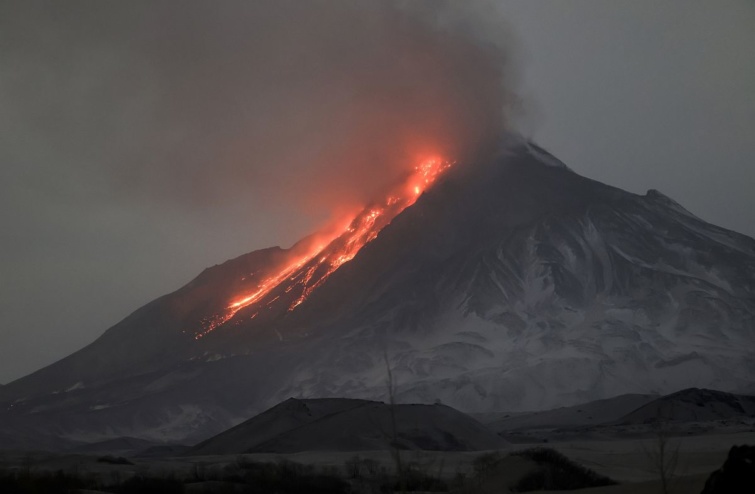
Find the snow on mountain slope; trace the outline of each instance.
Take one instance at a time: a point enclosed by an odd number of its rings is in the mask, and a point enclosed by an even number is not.
[[[254,306],[239,310],[230,321],[197,341],[192,336],[200,321],[223,308],[231,296],[271,270],[290,252],[279,248],[255,252],[205,271],[187,286],[140,309],[89,346],[63,360],[0,389],[0,417],[6,427],[90,440],[124,435],[163,440],[202,439],[290,397],[309,398],[336,397],[386,399],[386,360],[390,363],[399,401],[432,403],[437,400],[466,412],[533,410],[565,406],[624,393],[667,393],[694,386],[726,390],[744,389],[755,381],[755,240],[708,224],[656,191],[640,197],[577,175],[539,147],[520,141],[508,142],[494,159],[455,166],[291,312],[273,304],[253,319]]]
[[[461,188],[441,183],[413,212],[422,219],[422,237],[404,252],[387,245],[393,238],[379,238],[364,255],[362,264],[391,265],[385,284],[375,268],[373,286],[344,300],[367,294],[349,325],[313,363],[309,358],[286,393],[305,396],[354,394],[363,398],[381,394],[384,373],[375,341],[390,354],[401,396],[404,401],[440,400],[466,411],[539,409],[597,399],[620,392],[663,393],[695,384],[728,390],[753,381],[755,243],[750,239],[703,223],[656,193],[638,197],[582,178],[566,170],[540,167],[525,153],[488,168],[476,168]],[[416,235],[417,225],[407,216],[392,227],[409,230],[395,235],[399,239]],[[337,281],[351,287],[362,283],[352,271],[345,271]],[[393,250],[397,253],[385,260],[383,252]],[[359,366],[349,372],[352,361]]]
[[[664,422],[670,424],[682,422],[709,422],[727,420],[746,417],[755,418],[755,396],[740,395],[705,389],[690,388],[676,392],[653,401],[616,420],[617,424],[647,424],[657,422]]]
[[[531,412],[524,412],[517,414],[507,414],[480,421],[493,430],[500,433],[514,431],[538,429],[573,428],[585,428],[614,422],[631,412],[659,398],[658,395],[625,394],[614,397],[550,410]]]

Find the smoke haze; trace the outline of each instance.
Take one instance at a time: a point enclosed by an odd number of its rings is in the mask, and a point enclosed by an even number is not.
[[[20,14],[28,21],[2,27],[6,56],[12,56],[17,75],[5,81],[5,100],[22,123],[56,144],[56,159],[65,165],[67,178],[91,184],[93,180],[113,194],[142,196],[149,200],[176,201],[183,206],[204,208],[218,201],[237,201],[254,208],[281,201],[326,213],[347,203],[362,203],[427,153],[454,157],[472,152],[501,132],[509,93],[505,88],[507,57],[500,39],[475,39],[464,26],[481,13],[449,3],[420,4],[391,2],[274,1],[260,2],[151,2],[32,4]]]

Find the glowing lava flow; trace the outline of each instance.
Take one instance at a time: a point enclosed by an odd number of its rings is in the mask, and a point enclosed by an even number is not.
[[[203,321],[203,330],[194,337],[198,339],[230,320],[240,310],[257,304],[261,308],[270,307],[277,302],[287,302],[287,311],[292,311],[306,300],[314,290],[323,284],[331,274],[355,257],[362,247],[376,238],[381,230],[386,226],[402,211],[413,204],[421,194],[435,182],[438,177],[453,164],[439,159],[428,159],[418,165],[405,182],[396,188],[381,201],[368,206],[352,219],[346,228],[304,254],[291,259],[276,272],[266,278],[258,284],[255,290],[230,302],[223,314],[217,314]],[[258,311],[249,317],[254,318],[260,313]]]

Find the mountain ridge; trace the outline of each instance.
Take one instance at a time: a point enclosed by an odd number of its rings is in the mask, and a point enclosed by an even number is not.
[[[476,451],[498,449],[505,445],[506,441],[474,419],[445,405],[401,404],[391,406],[381,402],[332,398],[328,399],[289,399],[234,427],[202,442],[185,452],[184,456],[196,456],[261,452],[292,453],[307,451],[346,451],[404,449],[417,450]]]

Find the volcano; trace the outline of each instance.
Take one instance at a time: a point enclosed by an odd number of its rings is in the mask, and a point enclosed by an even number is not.
[[[304,239],[290,249],[273,248],[256,251],[205,270],[189,284],[142,307],[111,328],[90,345],[60,361],[0,388],[0,436],[91,442],[121,436],[153,440],[192,442],[211,436],[289,398],[343,398],[387,400],[389,370],[396,400],[402,403],[442,403],[469,413],[553,408],[628,393],[668,393],[692,387],[741,392],[755,382],[755,240],[706,223],[657,190],[639,196],[580,176],[535,144],[509,136],[492,158],[458,164],[432,159],[422,163],[382,200],[357,213],[343,230]]]

